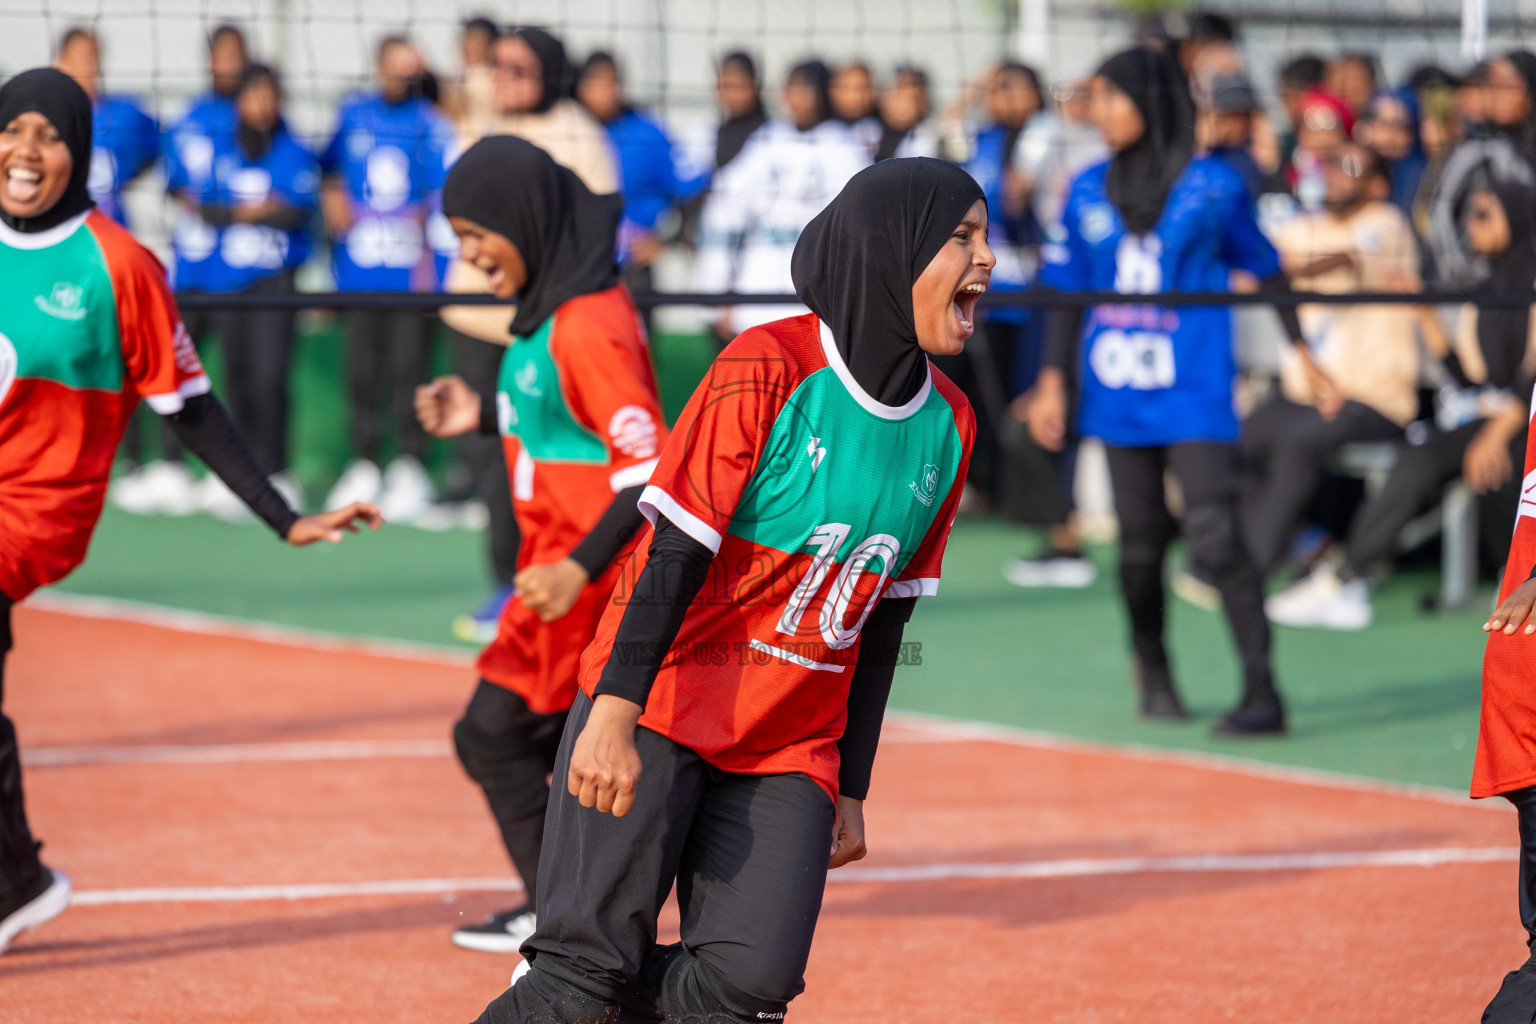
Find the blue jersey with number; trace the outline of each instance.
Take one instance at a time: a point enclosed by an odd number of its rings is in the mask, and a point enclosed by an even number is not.
[[[160,154],[159,130],[154,120],[133,101],[124,97],[102,96],[93,103],[92,122],[93,145],[87,187],[98,208],[118,222],[126,224],[121,198],[121,191]]]
[[[214,182],[204,202],[233,207],[261,205],[273,197],[310,215],[316,211],[319,179],[316,157],[282,125],[274,135],[269,147],[259,158],[250,159],[238,144],[215,161]],[[218,264],[217,291],[239,291],[286,268],[296,268],[307,259],[310,251],[309,222],[291,231],[263,225],[236,222],[218,231],[218,245],[214,258]]]
[[[1042,282],[1061,291],[1108,291],[1150,295],[1170,291],[1228,291],[1229,272],[1239,268],[1264,280],[1280,270],[1278,254],[1257,226],[1253,204],[1240,177],[1221,160],[1205,157],[1191,160],[1172,188],[1156,226],[1145,236],[1130,235],[1106,193],[1107,162],[1088,168],[1073,183],[1060,224],[1043,250]],[[1146,447],[1193,441],[1233,442],[1239,429],[1233,403],[1234,364],[1229,307],[1170,308],[1152,303],[1096,306],[1085,311],[1081,347],[1080,433],[1123,447]]]
[[[452,127],[426,100],[412,97],[393,104],[376,94],[354,97],[342,106],[335,135],[319,157],[322,171],[340,177],[352,202],[353,225],[333,250],[337,288],[344,291],[404,291],[431,288],[432,266],[425,231],[432,195],[441,188],[445,176],[444,154],[452,139]]]
[[[165,137],[163,148],[168,190],[180,194],[195,203],[205,202],[215,183],[215,162],[220,154],[228,154],[235,144],[238,118],[232,101],[215,93],[194,102],[182,119]],[[189,210],[179,208],[172,227],[172,245],[174,252],[173,282],[177,290],[224,290],[222,268],[217,258],[219,231]]]

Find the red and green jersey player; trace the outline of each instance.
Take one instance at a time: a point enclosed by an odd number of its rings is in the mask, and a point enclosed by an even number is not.
[[[890,160],[861,172],[802,234],[793,259],[796,290],[813,312],[748,330],[725,349],[674,427],[639,504],[654,526],[630,560],[581,668],[582,693],[572,708],[554,770],[535,934],[521,947],[530,968],[479,1018],[486,1024],[562,1019],[759,1021],[780,1018],[800,991],[827,871],[864,854],[862,805],[905,623],[918,596],[934,594],[975,431],[974,417],[961,393],[928,362],[927,353],[957,354],[974,329],[974,309],[995,261],[986,244],[987,213],[980,189],[963,171],[939,160]],[[682,916],[680,944],[656,945],[656,917],[675,881]]]

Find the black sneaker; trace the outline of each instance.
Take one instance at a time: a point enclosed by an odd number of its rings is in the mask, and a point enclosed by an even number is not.
[[[536,929],[536,916],[530,904],[492,915],[481,924],[462,926],[453,932],[451,938],[453,943],[462,948],[495,953],[516,953],[524,942],[531,937]]]
[[[4,952],[11,941],[22,931],[40,925],[57,916],[70,904],[72,887],[67,875],[44,867],[36,881],[11,895],[0,897],[0,953]]]
[[[1286,733],[1286,718],[1284,708],[1278,694],[1270,693],[1265,695],[1249,697],[1215,724],[1213,734],[1224,736],[1248,736],[1277,735]]]
[[[1185,720],[1189,717],[1178,694],[1168,666],[1150,669],[1138,663],[1135,667],[1136,680],[1140,694],[1140,716],[1145,719],[1168,720]]]

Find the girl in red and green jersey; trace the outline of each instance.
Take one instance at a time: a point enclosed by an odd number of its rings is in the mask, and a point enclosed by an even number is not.
[[[514,596],[503,609],[496,637],[479,658],[480,682],[453,734],[464,769],[483,789],[529,902],[453,932],[456,945],[487,951],[514,952],[533,930],[549,775],[567,712],[575,698],[578,658],[592,639],[620,569],[644,523],[636,503],[666,437],[650,357],[637,309],[619,278],[614,256],[621,206],[616,197],[593,195],[574,173],[525,140],[503,136],[483,139],[457,160],[443,191],[443,209],[461,240],[461,257],[486,272],[494,293],[518,300],[494,401],[483,399],[458,377],[444,378],[418,390],[417,411],[427,432],[443,438],[481,429],[503,435],[516,519],[522,536]]]
[[[677,422],[640,501],[655,529],[636,551],[581,666],[582,693],[571,711],[553,777],[566,783],[549,808],[536,933],[522,948],[531,967],[479,1019],[487,1024],[555,1020],[777,1021],[800,990],[828,869],[863,856],[863,801],[904,627],[918,596],[934,594],[976,427],[966,400],[926,357],[962,351],[993,265],[983,193],[966,172],[935,159],[889,160],[859,173],[807,228],[794,250],[793,281],[810,314],[751,328],[727,346]],[[656,918],[675,881],[682,916],[680,944],[656,946]]]
[[[378,510],[362,504],[319,516],[299,517],[275,492],[240,440],[211,388],[184,328],[160,264],[117,223],[93,208],[86,186],[92,144],[90,100],[74,80],[54,69],[36,69],[17,76],[0,89],[0,280],[7,299],[0,303],[0,700],[4,690],[3,659],[11,644],[11,607],[39,587],[61,580],[82,561],[102,506],[113,456],[128,419],[141,399],[169,420],[188,448],[195,452],[283,538],[300,547],[323,539],[336,541],[360,519],[378,526]],[[53,917],[68,904],[68,878],[41,865],[25,813],[15,729],[0,713],[0,952],[17,932]]]

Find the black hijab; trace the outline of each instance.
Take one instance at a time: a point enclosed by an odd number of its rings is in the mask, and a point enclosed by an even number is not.
[[[619,279],[615,256],[617,230],[623,207],[619,196],[595,196],[571,170],[555,163],[544,151],[519,137],[490,136],[470,147],[453,166],[443,189],[442,205],[445,216],[461,216],[505,236],[519,249],[529,277],[520,293],[510,333],[519,336],[531,335],[561,305],[574,297],[608,289]]]
[[[1517,50],[1504,55],[1518,73],[1524,83],[1527,96],[1531,102],[1531,107],[1523,123],[1518,126],[1498,126],[1496,130],[1510,134],[1528,160],[1536,161],[1536,55],[1527,50]]]
[[[818,110],[812,123],[806,126],[794,125],[800,131],[808,131],[820,125],[833,116],[830,92],[831,72],[826,64],[818,60],[812,60],[800,64],[791,69],[786,81],[792,82],[797,80],[807,85],[817,94]]]
[[[749,76],[754,85],[755,103],[751,111],[730,117],[723,121],[717,133],[715,164],[717,170],[727,165],[739,155],[751,134],[767,122],[767,117],[762,104],[758,74],[755,62],[748,54],[738,51],[726,55],[721,62],[721,67],[734,66]]]
[[[1495,293],[1532,292],[1536,287],[1536,186],[1508,179],[1497,179],[1486,187],[1498,198],[1509,224],[1510,246],[1489,259],[1491,274],[1482,286],[1483,290]],[[1487,307],[1479,309],[1476,326],[1477,339],[1487,367],[1487,383],[1495,387],[1508,388],[1516,385],[1529,343],[1530,308],[1522,307]]]
[[[46,118],[60,134],[72,157],[72,168],[68,184],[58,203],[36,216],[21,220],[0,209],[0,221],[15,230],[27,233],[42,231],[59,224],[94,206],[87,187],[93,143],[91,100],[73,78],[53,68],[35,68],[16,75],[0,89],[0,128],[23,113],[37,112]]]
[[[829,328],[841,356],[862,389],[883,404],[899,406],[915,397],[927,377],[927,360],[918,344],[911,295],[912,286],[976,201],[984,199],[982,190],[966,171],[933,157],[884,160],[855,174],[835,199],[806,226],[795,247],[791,267],[796,294]]]
[[[1123,52],[1107,60],[1097,72],[1130,98],[1144,121],[1144,131],[1139,141],[1112,156],[1105,185],[1109,197],[1131,234],[1145,235],[1156,225],[1172,187],[1188,163],[1194,148],[1194,106],[1182,71],[1173,56],[1140,48]]]
[[[574,85],[574,72],[562,42],[549,32],[537,27],[515,27],[508,34],[522,40],[540,59],[542,70],[542,88],[541,99],[531,112],[542,113],[549,111],[557,102],[570,96]]]
[[[238,142],[247,159],[254,161],[262,158],[270,148],[281,125],[280,114],[278,121],[268,128],[260,128],[247,124],[243,119],[239,119],[237,127]],[[281,92],[281,86],[274,70],[265,64],[253,63],[248,65],[242,73],[236,90],[232,98],[237,104],[241,95],[248,89],[263,83],[270,83],[274,90]]]

